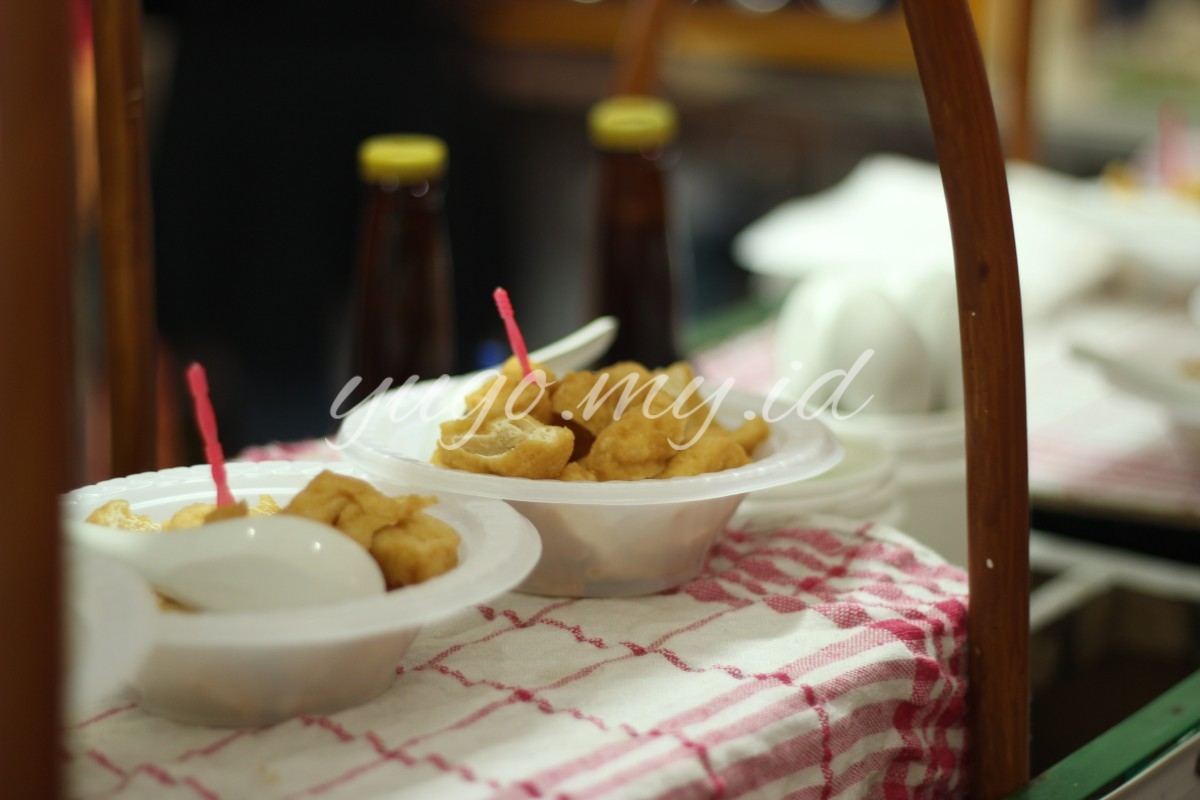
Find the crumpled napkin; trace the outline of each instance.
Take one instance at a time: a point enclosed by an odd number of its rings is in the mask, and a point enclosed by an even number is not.
[[[889,275],[888,281],[922,280],[935,271],[953,272],[953,255],[948,218],[938,165],[888,153],[866,156],[841,182],[822,192],[783,203],[747,227],[734,239],[734,258],[750,272],[785,278],[799,278],[822,270],[865,276]],[[1121,256],[1116,242],[1100,225],[1091,223],[1080,212],[1080,199],[1089,186],[1085,182],[1019,161],[1007,165],[1018,258],[1024,316],[1028,319],[1042,318],[1066,301],[1098,285],[1117,271]]]

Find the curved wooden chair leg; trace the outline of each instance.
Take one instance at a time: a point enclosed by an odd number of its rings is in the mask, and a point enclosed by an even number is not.
[[[659,87],[659,62],[662,43],[675,15],[681,11],[681,0],[629,0],[618,36],[611,94],[655,94]]]
[[[1006,128],[1007,157],[1035,163],[1039,156],[1035,103],[1033,92],[1032,59],[1033,18],[1035,11],[1035,0],[1010,0],[1013,4],[1013,37],[1009,75],[1012,93],[1009,111],[1009,121]]]
[[[1029,778],[1029,643],[1028,468],[1022,323],[1015,243],[1001,144],[979,44],[965,0],[902,0],[930,118],[947,202],[955,259],[964,373],[969,524],[969,706],[970,797],[974,800],[1002,797],[1021,788]]]
[[[6,797],[57,798],[60,792],[59,697],[61,676],[59,498],[76,476],[72,421],[71,282],[75,224],[68,3],[12,3],[4,5],[0,36],[0,118],[4,132],[0,145],[0,348],[0,409],[6,453],[0,464],[0,507],[5,511],[0,533],[0,648],[4,679],[0,683],[0,771]]]
[[[95,0],[93,7],[100,184],[100,233],[111,413],[112,471],[119,476],[156,469],[156,380],[157,338],[154,311],[154,284],[151,241],[151,219],[142,72],[141,4],[133,0]]]

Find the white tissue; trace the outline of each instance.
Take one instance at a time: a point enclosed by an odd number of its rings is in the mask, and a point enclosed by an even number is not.
[[[882,154],[865,157],[843,181],[815,195],[788,201],[753,223],[735,238],[733,249],[736,260],[750,272],[794,279],[825,270],[864,277],[886,275],[889,282],[922,281],[933,270],[953,275],[953,257],[948,220],[939,170],[935,164],[894,155]],[[1120,262],[1116,243],[1101,227],[1088,224],[1078,211],[1084,183],[1031,165],[1013,162],[1008,168],[1024,317],[1032,320],[1046,315],[1068,299],[1088,290],[1112,275]]]

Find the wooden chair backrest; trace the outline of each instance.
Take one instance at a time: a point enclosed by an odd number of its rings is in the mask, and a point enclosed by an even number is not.
[[[1029,498],[1023,336],[1016,253],[1003,156],[982,56],[965,0],[902,0],[932,127],[947,202],[955,262],[964,376],[967,459],[969,607],[969,793],[973,800],[1002,797],[1022,787],[1028,779],[1029,691]]]
[[[27,797],[58,796],[59,586],[57,498],[69,486],[72,457],[69,325],[73,188],[70,170],[71,135],[67,13],[63,3],[16,4],[0,30],[0,163],[5,173],[0,185],[0,405],[8,454],[0,470],[0,500],[7,522],[0,538],[0,607],[21,612],[0,614],[6,671],[0,690],[6,732],[0,745],[0,767],[8,785],[20,788]],[[968,474],[970,606],[970,795],[975,800],[1001,797],[1022,787],[1028,779],[1028,496],[1023,347],[1016,255],[1000,140],[980,49],[965,0],[902,0],[926,98],[943,178],[955,254],[964,372]],[[127,299],[142,326],[150,307],[147,278],[149,222],[135,130],[107,151],[125,175],[115,201],[130,214],[123,251],[130,267]],[[132,66],[127,46],[111,83],[135,94],[98,99],[119,115],[113,125],[140,123],[140,97],[129,88]],[[127,28],[134,5],[123,0],[96,1],[98,51],[103,12],[112,12],[112,39],[138,44],[137,30]]]
[[[130,0],[94,0],[93,19],[96,84],[96,125],[99,150],[101,267],[103,279],[107,372],[110,395],[111,474],[119,476],[154,470],[157,466],[156,381],[157,339],[152,248],[152,233],[142,61],[141,4]]]

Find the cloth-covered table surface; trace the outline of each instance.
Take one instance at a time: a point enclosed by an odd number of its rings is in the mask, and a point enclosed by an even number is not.
[[[954,797],[965,787],[966,575],[905,535],[884,527],[811,517],[743,520],[722,533],[699,577],[667,593],[635,598],[571,599],[508,593],[423,629],[397,667],[394,684],[373,702],[329,716],[305,716],[263,729],[232,730],[184,725],[146,714],[124,697],[68,725],[63,754],[71,797],[212,800],[216,798],[746,798]]]

